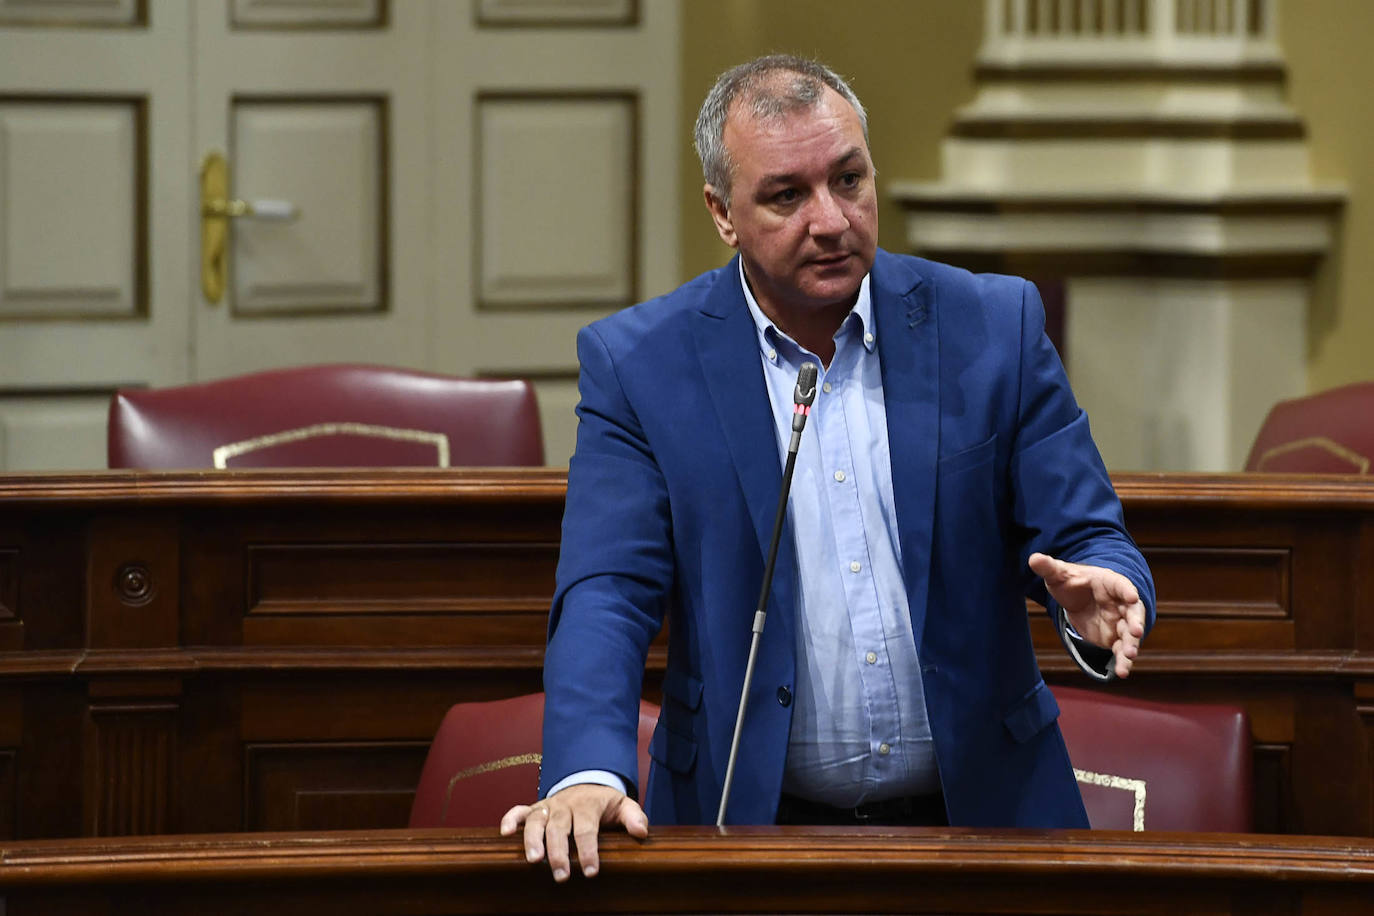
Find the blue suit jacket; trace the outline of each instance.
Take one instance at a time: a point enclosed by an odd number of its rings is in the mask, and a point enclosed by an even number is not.
[[[635,779],[637,710],[648,646],[666,618],[671,629],[661,717],[653,739],[646,808],[653,823],[714,823],[750,641],[750,629],[781,481],[775,429],[761,368],[756,334],[733,261],[670,293],[592,324],[578,335],[581,395],[576,453],[571,461],[556,591],[549,624],[541,792],[573,771],[602,768]],[[1137,584],[1153,622],[1154,590],[1146,564],[1124,529],[1120,505],[1043,325],[1043,309],[1033,286],[1020,279],[967,272],[941,264],[879,251],[870,277],[881,364],[903,569],[941,779],[951,824],[981,826],[1088,826],[1056,719],[1059,707],[1039,674],[1028,628],[1025,595],[1046,603],[1043,585],[1025,567],[1031,551],[1117,569]],[[730,823],[773,823],[788,742],[795,661],[793,531],[782,540],[727,819]]]

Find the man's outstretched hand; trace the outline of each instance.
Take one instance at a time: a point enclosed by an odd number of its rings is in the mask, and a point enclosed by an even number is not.
[[[1115,657],[1115,675],[1120,678],[1126,678],[1139,651],[1139,644],[1144,635],[1146,612],[1135,587],[1126,577],[1110,569],[1061,561],[1042,553],[1033,553],[1027,564],[1035,574],[1043,578],[1049,594],[1063,607],[1074,630],[1093,644],[1111,649]]]
[[[640,805],[620,791],[597,784],[581,784],[568,787],[532,805],[516,805],[503,816],[499,829],[503,836],[513,835],[523,824],[525,852],[527,862],[534,863],[546,857],[556,882],[566,881],[570,874],[569,835],[575,840],[578,859],[584,876],[593,877],[599,872],[598,835],[602,826],[621,825],[632,836],[642,839],[648,836],[648,819]]]

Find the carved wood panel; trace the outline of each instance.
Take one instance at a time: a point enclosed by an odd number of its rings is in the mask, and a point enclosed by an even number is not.
[[[426,741],[402,742],[346,742],[251,744],[245,748],[247,784],[244,806],[247,830],[321,830],[405,826],[428,745]]]
[[[16,620],[0,621],[0,650],[0,754],[14,751],[13,831],[22,838],[159,829],[190,831],[239,830],[287,813],[293,822],[364,827],[403,823],[405,782],[449,704],[540,690],[544,624],[562,508],[562,472],[452,470],[133,474],[0,478],[0,600],[15,602]],[[1374,615],[1369,527],[1357,519],[1374,515],[1374,480],[1328,484],[1292,479],[1126,477],[1116,481],[1147,551],[1159,551],[1160,619],[1130,680],[1111,689],[1160,700],[1240,703],[1249,711],[1255,742],[1256,818],[1263,829],[1355,835],[1374,834],[1373,658],[1362,642]],[[1042,666],[1051,682],[1081,683],[1040,614],[1034,621]],[[154,587],[148,605],[120,600],[116,573],[132,559],[146,560]],[[654,697],[664,668],[663,648],[651,649],[645,694]],[[0,771],[0,825],[3,829],[5,778]]]
[[[170,817],[175,789],[179,781],[176,769],[176,749],[179,706],[175,702],[156,701],[92,702],[85,735],[86,760],[84,825],[87,836],[111,836],[165,833],[176,829]]]

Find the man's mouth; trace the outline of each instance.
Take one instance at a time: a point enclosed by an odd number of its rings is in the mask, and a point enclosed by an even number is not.
[[[852,255],[846,252],[844,253],[829,254],[810,259],[810,263],[823,268],[830,268],[845,265]]]

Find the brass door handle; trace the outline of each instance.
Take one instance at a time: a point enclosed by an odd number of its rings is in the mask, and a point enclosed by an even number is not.
[[[202,217],[234,218],[243,217],[272,220],[288,220],[296,218],[299,214],[298,208],[289,201],[273,199],[262,199],[251,201],[236,199],[213,198],[202,202]]]
[[[228,219],[244,217],[262,219],[287,220],[299,217],[299,209],[289,201],[272,199],[248,201],[230,198],[228,166],[223,154],[216,151],[207,155],[202,163],[200,175],[201,207],[201,290],[209,303],[216,304],[222,299],[226,284],[228,253]]]

